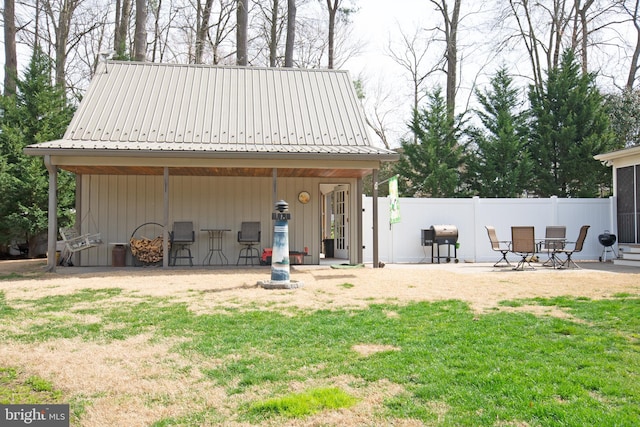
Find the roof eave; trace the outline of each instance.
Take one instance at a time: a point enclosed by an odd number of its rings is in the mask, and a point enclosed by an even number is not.
[[[606,153],[598,154],[593,158],[602,162],[606,162],[611,167],[611,161],[631,156],[640,154],[640,145],[627,148]]]
[[[300,160],[317,160],[322,159],[360,161],[367,161],[376,160],[386,162],[393,162],[399,160],[399,154],[394,152],[384,153],[326,153],[316,152],[312,153],[278,152],[241,152],[207,151],[196,150],[190,151],[184,151],[174,150],[170,151],[146,150],[131,150],[83,149],[45,148],[34,146],[29,146],[24,149],[25,155],[40,156],[99,156],[105,158],[120,158],[124,157],[135,158],[195,158],[260,160],[261,159]]]

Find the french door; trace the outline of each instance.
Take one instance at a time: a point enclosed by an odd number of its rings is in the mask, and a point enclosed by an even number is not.
[[[344,259],[349,259],[349,190],[348,185],[340,185],[335,188],[333,201],[334,215],[334,254],[335,258]]]

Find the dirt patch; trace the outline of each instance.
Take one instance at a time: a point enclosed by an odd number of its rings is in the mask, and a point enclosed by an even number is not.
[[[373,354],[381,352],[394,351],[398,351],[401,349],[395,346],[389,345],[367,344],[360,344],[352,346],[352,350],[363,356],[369,356]]]
[[[535,297],[580,296],[596,299],[609,298],[618,293],[640,294],[640,276],[636,273],[621,273],[588,269],[576,270],[558,270],[539,268],[535,271],[516,272],[509,269],[495,269],[481,265],[465,266],[420,265],[416,266],[389,266],[383,269],[364,268],[351,270],[347,276],[344,271],[327,268],[297,268],[292,270],[290,279],[304,282],[304,288],[289,290],[267,290],[257,286],[258,282],[269,278],[269,268],[215,270],[193,269],[189,270],[135,269],[78,273],[82,269],[61,269],[75,274],[55,273],[28,280],[21,279],[0,281],[0,289],[7,299],[33,299],[45,296],[70,294],[82,289],[121,288],[125,294],[164,297],[187,303],[194,312],[205,313],[225,308],[260,307],[267,310],[301,309],[306,310],[363,308],[371,304],[387,302],[404,304],[414,301],[434,301],[452,299],[466,301],[478,314],[496,308],[500,301]],[[18,267],[19,263],[10,262],[9,267]],[[5,262],[0,262],[0,266],[7,271]]]

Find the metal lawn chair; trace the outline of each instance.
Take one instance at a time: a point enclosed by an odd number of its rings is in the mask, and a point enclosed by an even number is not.
[[[530,269],[535,269],[530,263],[530,259],[536,252],[535,232],[533,226],[512,226],[512,237],[511,252],[522,257],[514,270],[524,270],[526,265]]]
[[[575,242],[566,242],[570,244],[573,243],[573,248],[565,248],[555,251],[558,253],[565,254],[568,258],[559,266],[562,268],[571,268],[572,264],[576,268],[580,268],[571,258],[574,253],[582,251],[584,242],[585,241],[588,230],[591,227],[588,225],[583,225],[580,229],[578,237]]]
[[[550,266],[555,268],[561,265],[560,261],[557,257],[557,251],[565,248],[566,234],[566,226],[547,226],[545,232],[545,238],[543,242],[543,248],[549,257],[543,264],[543,266]]]
[[[488,234],[491,244],[492,250],[497,252],[501,252],[502,258],[495,263],[494,267],[502,266],[500,265],[503,261],[507,264],[504,266],[512,266],[506,257],[506,256],[510,251],[510,246],[511,242],[507,241],[502,241],[498,240],[496,232],[495,227],[491,226],[484,226],[487,230]]]

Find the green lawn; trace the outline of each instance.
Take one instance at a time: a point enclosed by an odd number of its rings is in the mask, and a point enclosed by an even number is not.
[[[125,293],[118,289],[103,289],[32,300],[7,302],[0,291],[0,338],[2,342],[39,343],[65,338],[79,338],[88,342],[106,343],[146,333],[155,340],[181,338],[171,351],[192,360],[221,360],[218,365],[203,364],[187,367],[203,375],[204,381],[224,387],[228,396],[237,395],[257,386],[269,390],[266,397],[237,406],[235,420],[258,424],[265,420],[304,419],[311,414],[341,406],[345,412],[359,403],[357,398],[336,387],[291,394],[289,382],[349,376],[367,385],[386,379],[404,391],[384,400],[371,414],[371,425],[389,424],[398,419],[416,419],[428,425],[455,426],[640,426],[640,296],[623,294],[609,300],[591,300],[583,298],[535,299],[503,302],[504,307],[534,305],[558,307],[571,315],[568,319],[499,310],[481,315],[474,314],[466,304],[456,300],[428,303],[371,305],[367,310],[322,311],[310,312],[294,310],[278,313],[251,306],[238,310],[222,309],[216,314],[193,314],[184,304],[165,299],[127,295],[126,302],[113,302]],[[0,403],[53,402],[71,403],[76,423],[91,400],[85,397],[59,395],[59,386],[38,378],[20,378],[20,363],[13,366],[0,366]],[[155,426],[225,424],[225,416],[209,406],[199,411],[157,421]],[[357,344],[381,345],[388,349],[364,356],[352,349]]]

